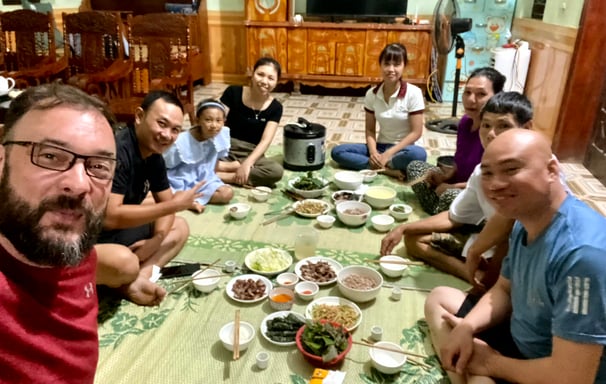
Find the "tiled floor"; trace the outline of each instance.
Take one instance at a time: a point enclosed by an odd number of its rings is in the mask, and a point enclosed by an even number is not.
[[[274,140],[274,144],[281,145],[283,137],[281,127],[302,117],[312,122],[324,125],[327,129],[327,147],[331,148],[336,144],[343,142],[364,142],[364,124],[363,97],[349,96],[335,96],[301,95],[286,93],[276,93],[275,97],[283,103],[284,111],[279,130]],[[564,163],[563,167],[570,189],[580,198],[606,217],[606,187],[596,180],[581,163]],[[422,138],[421,142],[430,155],[437,156],[444,154],[452,154],[455,149],[455,136],[426,130]],[[227,85],[219,83],[213,83],[207,86],[198,87],[195,92],[196,102],[207,97],[218,97]],[[439,117],[450,117],[452,105],[448,104],[433,104],[427,103],[426,119],[430,120]],[[458,108],[459,114],[463,108]]]

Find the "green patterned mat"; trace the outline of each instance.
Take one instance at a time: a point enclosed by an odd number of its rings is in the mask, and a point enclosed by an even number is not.
[[[228,277],[222,279],[217,289],[208,294],[199,293],[191,286],[167,297],[159,307],[152,308],[140,307],[112,296],[108,290],[100,289],[99,339],[101,348],[96,383],[285,383],[302,384],[308,382],[313,370],[295,347],[279,347],[269,343],[259,333],[259,326],[263,318],[273,312],[267,301],[251,304],[235,303],[225,293]],[[257,203],[250,199],[248,190],[236,188],[234,202],[248,202],[253,208],[245,220],[230,220],[226,206],[208,206],[204,214],[180,213],[190,224],[191,233],[188,244],[175,260],[205,262],[235,260],[241,265],[247,252],[266,246],[276,247],[292,252],[294,239],[299,229],[311,226],[318,228],[313,220],[292,215],[268,226],[261,226],[265,213],[293,203],[279,191],[294,174],[288,171],[267,202]],[[431,369],[408,364],[396,375],[382,375],[372,368],[367,347],[354,345],[343,364],[334,368],[347,372],[345,383],[439,383],[447,381],[432,349],[422,309],[427,292],[405,290],[400,301],[392,301],[389,297],[391,290],[385,287],[374,301],[359,305],[363,313],[362,322],[353,335],[355,340],[368,337],[373,324],[384,328],[384,339],[398,343],[408,350],[428,356],[423,360]],[[337,222],[333,228],[326,230],[319,229],[318,254],[332,258],[344,265],[364,264],[364,260],[377,258],[380,242],[384,234],[375,231],[368,225],[358,228],[348,228]],[[231,353],[224,349],[218,337],[220,326],[232,320],[236,308],[241,310],[241,319],[255,325],[257,333],[252,343],[238,361],[231,361]],[[431,288],[441,284],[465,289],[467,284],[427,266],[414,266],[400,279],[386,278],[386,282],[409,287]],[[381,174],[372,185],[390,185],[398,190],[398,201],[405,201],[416,208],[409,221],[423,216],[410,189],[399,185]],[[255,367],[255,354],[262,349],[268,351],[271,357],[268,369],[260,371]],[[321,289],[319,296],[340,296],[335,284]],[[308,303],[297,300],[292,310],[303,313]],[[330,179],[335,170],[328,166],[317,173]],[[161,280],[169,291],[178,282]],[[405,256],[405,249],[399,246],[396,253]],[[329,192],[323,197],[329,201]]]

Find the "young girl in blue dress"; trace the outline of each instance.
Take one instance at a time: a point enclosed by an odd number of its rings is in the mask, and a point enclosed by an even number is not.
[[[225,107],[219,102],[213,99],[207,99],[200,102],[196,108],[197,125],[181,133],[171,148],[165,152],[164,156],[170,185],[173,191],[188,190],[201,180],[206,181],[200,189],[203,195],[195,201],[190,209],[195,212],[202,213],[206,204],[226,204],[233,198],[233,191],[231,187],[224,184],[215,172],[219,158],[227,156],[230,148],[230,139],[229,128],[224,126],[226,111]]]

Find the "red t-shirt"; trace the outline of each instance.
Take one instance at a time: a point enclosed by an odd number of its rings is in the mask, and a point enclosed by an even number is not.
[[[41,268],[22,263],[0,246],[0,383],[93,383],[98,357],[97,316],[98,306],[95,282],[96,254],[94,249],[79,266],[66,268]]]

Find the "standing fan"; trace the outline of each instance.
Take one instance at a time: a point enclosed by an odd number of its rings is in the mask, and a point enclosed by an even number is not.
[[[471,18],[456,18],[460,12],[456,0],[439,0],[434,11],[434,18],[432,32],[432,37],[433,43],[439,55],[447,55],[455,46],[456,69],[455,74],[452,114],[451,118],[433,120],[426,123],[426,127],[431,130],[446,133],[456,133],[459,121],[456,116],[461,68],[465,50],[464,40],[458,34],[471,30],[472,22]]]

